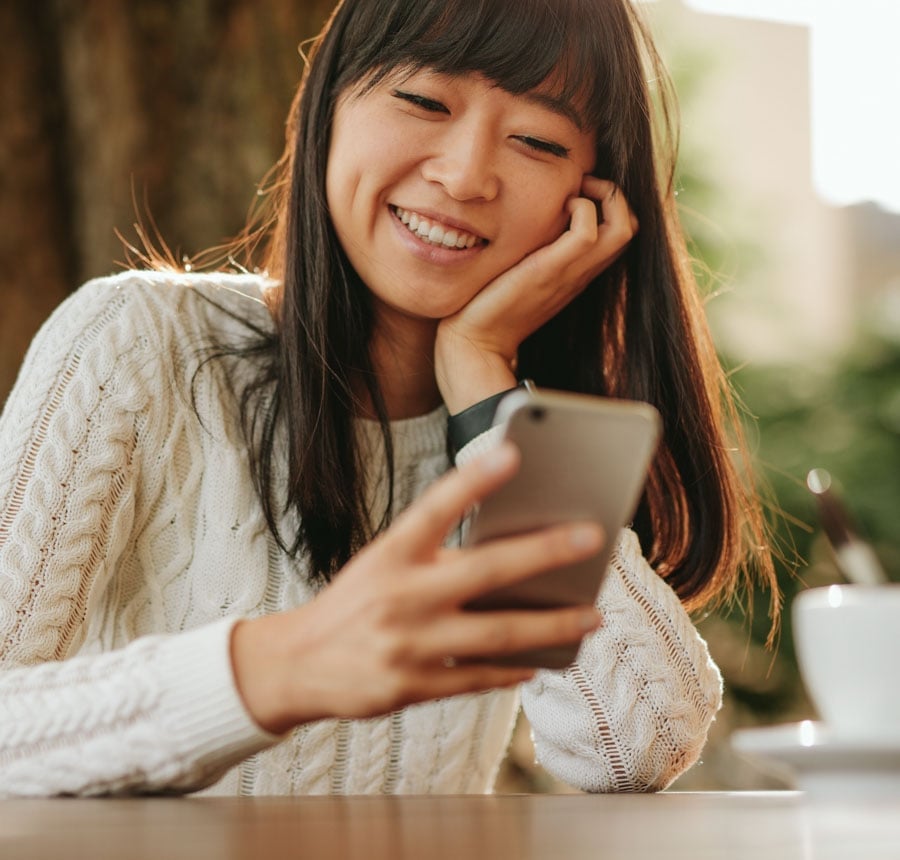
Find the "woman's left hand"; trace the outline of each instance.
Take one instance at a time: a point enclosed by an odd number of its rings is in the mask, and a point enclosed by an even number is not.
[[[452,415],[481,400],[516,384],[514,369],[520,344],[573,300],[596,277],[618,258],[637,231],[638,223],[620,189],[609,181],[586,175],[582,185],[582,196],[568,200],[570,226],[556,241],[536,250],[487,285],[461,311],[439,322],[435,347],[436,376],[444,401]],[[598,202],[603,220],[598,224]]]

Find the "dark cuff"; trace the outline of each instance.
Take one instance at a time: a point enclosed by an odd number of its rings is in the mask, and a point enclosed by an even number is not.
[[[523,380],[515,388],[507,389],[476,403],[459,413],[448,417],[448,438],[453,456],[477,436],[486,431],[492,426],[495,414],[500,402],[507,394],[520,388],[531,390],[533,386],[530,380]]]

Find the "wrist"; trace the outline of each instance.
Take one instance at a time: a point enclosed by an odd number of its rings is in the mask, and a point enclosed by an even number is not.
[[[456,414],[490,396],[515,387],[518,381],[515,372],[516,359],[515,350],[510,355],[496,344],[486,341],[475,332],[467,332],[449,318],[438,325],[434,347],[435,377],[443,400],[450,414]]]
[[[450,415],[448,419],[448,437],[451,449],[454,454],[479,435],[492,427],[497,408],[506,395],[519,388],[523,388],[531,392],[534,387],[532,381],[527,379],[520,382],[515,386],[492,395],[476,403],[459,413]]]
[[[480,355],[469,360],[459,356],[451,361],[436,360],[436,378],[442,398],[450,415],[458,414],[489,397],[516,387],[518,380],[511,366],[501,358]]]
[[[288,699],[286,691],[280,681],[280,667],[284,664],[276,652],[281,639],[278,630],[271,630],[272,626],[278,624],[279,616],[266,616],[259,618],[239,621],[232,630],[231,657],[235,683],[247,711],[259,727],[273,734],[280,734],[292,728],[295,723],[284,708]]]

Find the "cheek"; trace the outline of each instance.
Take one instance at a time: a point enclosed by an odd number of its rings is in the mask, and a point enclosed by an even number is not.
[[[380,157],[372,137],[360,133],[359,128],[368,122],[364,103],[352,102],[339,106],[334,119],[329,147],[325,181],[326,200],[332,217],[338,228],[350,226],[354,212],[354,205],[366,172],[366,167]]]
[[[329,152],[326,170],[325,185],[326,202],[331,219],[339,233],[346,220],[345,203],[348,199],[348,179],[347,172],[335,166],[344,164],[344,156],[339,142],[333,140]]]
[[[515,230],[522,244],[531,246],[527,250],[535,250],[556,240],[568,228],[570,217],[567,210],[567,201],[578,193],[580,178],[579,182],[561,187],[557,184],[549,185],[534,185],[527,189],[527,193],[518,196],[511,208],[515,215]]]
[[[330,170],[326,172],[326,181],[325,185],[326,201],[330,218],[336,227],[336,222],[340,220],[341,213],[335,204],[341,199],[338,193],[337,184]]]

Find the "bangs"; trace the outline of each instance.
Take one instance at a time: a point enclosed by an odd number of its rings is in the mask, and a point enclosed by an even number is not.
[[[615,3],[597,0],[411,0],[345,0],[356,20],[343,31],[336,85],[339,91],[365,79],[371,86],[398,69],[417,70],[426,66],[444,74],[479,73],[505,90],[517,95],[541,88],[551,97],[570,104],[583,129],[601,130],[610,125],[612,106],[618,101],[610,90],[622,76],[615,43],[619,38],[632,43],[634,34]]]

